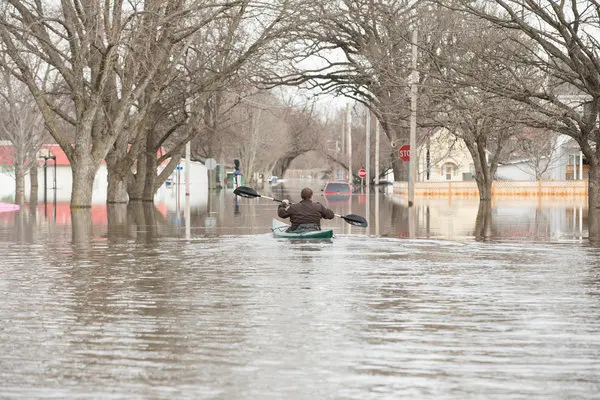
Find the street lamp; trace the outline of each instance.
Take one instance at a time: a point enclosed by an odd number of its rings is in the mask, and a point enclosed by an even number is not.
[[[56,192],[57,188],[56,185],[57,173],[56,156],[51,153],[48,149],[42,149],[45,150],[41,155],[40,158],[44,159],[44,201],[45,215],[47,218],[47,164],[49,159],[53,160],[54,164],[54,208],[55,206],[54,216],[56,219],[56,196],[57,196]]]

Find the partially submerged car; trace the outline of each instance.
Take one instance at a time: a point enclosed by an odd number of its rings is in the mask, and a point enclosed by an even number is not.
[[[331,181],[326,183],[323,189],[323,195],[352,195],[352,188],[350,184],[346,182],[340,181]]]

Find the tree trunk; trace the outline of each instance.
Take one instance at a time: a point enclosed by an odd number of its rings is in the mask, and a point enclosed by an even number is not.
[[[78,208],[90,208],[92,203],[92,193],[94,180],[97,169],[93,162],[89,153],[78,159],[72,165],[72,175],[73,179],[72,186],[71,209]]]
[[[122,178],[110,170],[108,170],[108,178],[107,199],[107,203],[119,204],[127,203],[128,201],[127,185],[126,180]]]
[[[139,152],[136,162],[135,172],[129,181],[128,190],[130,200],[135,201],[140,201],[144,199],[146,180],[146,176],[149,170],[147,168],[148,158],[156,158],[156,154],[152,143],[153,131],[149,131],[147,135],[143,150]]]
[[[476,218],[475,235],[476,240],[480,241],[484,241],[490,237],[491,233],[492,215],[492,211],[491,200],[480,200],[477,216]]]
[[[143,177],[144,185],[142,200],[146,202],[153,202],[155,193],[156,193],[155,186],[157,170],[157,159],[154,151],[152,154],[146,153],[146,160],[145,177]]]
[[[124,172],[120,170],[120,157],[124,157],[117,149],[109,152],[106,158],[107,174],[108,185],[107,188],[107,204],[114,204],[127,203],[129,198],[127,191],[127,176]]]
[[[127,155],[127,142],[123,136],[117,140],[115,145],[111,151],[109,151],[106,157],[106,163],[108,175],[107,200],[107,203],[128,203],[127,182],[127,172],[121,170],[123,167],[121,162]]]
[[[127,190],[130,202],[133,201],[141,201],[143,197],[145,178],[144,173],[138,169],[135,174],[132,175],[128,182]],[[142,153],[137,160],[137,166],[145,162],[145,157]]]
[[[288,168],[291,163],[298,155],[298,154],[293,153],[295,154],[286,154],[277,160],[273,168],[273,175],[277,176],[282,179],[284,175]]]
[[[17,160],[15,164],[15,203],[23,207],[25,196],[25,170],[23,162]]]
[[[480,137],[474,141],[463,139],[473,161],[475,170],[475,178],[479,192],[480,201],[491,201],[492,195],[493,176],[487,163],[486,154],[486,147],[485,143]]]
[[[30,172],[30,192],[29,199],[30,207],[35,207],[38,202],[38,192],[39,188],[38,177],[38,166],[35,162],[31,165]]]
[[[158,227],[156,215],[157,211],[153,203],[145,202],[144,201],[143,206],[146,225],[145,230],[145,237],[146,243],[154,243],[158,238]]]
[[[480,201],[491,201],[492,197],[492,192],[493,180],[489,178],[489,174],[486,174],[485,171],[476,171],[476,181],[479,192]]]
[[[590,162],[589,167],[588,194],[588,224],[589,240],[596,243],[600,242],[600,172],[598,163]]]

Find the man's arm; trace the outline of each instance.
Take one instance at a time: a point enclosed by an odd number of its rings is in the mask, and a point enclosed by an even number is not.
[[[284,200],[278,207],[278,216],[281,218],[285,218],[283,219],[290,217],[290,213],[288,212],[289,206],[289,202],[285,202]]]
[[[332,209],[327,208],[320,203],[316,203],[320,205],[320,211],[322,218],[327,219],[333,219],[334,217],[334,213]]]

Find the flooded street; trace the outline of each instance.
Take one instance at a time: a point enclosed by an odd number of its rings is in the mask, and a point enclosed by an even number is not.
[[[595,399],[600,391],[600,250],[586,242],[586,199],[541,202],[536,199],[498,201],[483,217],[477,201],[456,199],[422,200],[410,212],[398,196],[357,194],[343,199],[325,199],[316,191],[315,197],[343,215],[352,213],[368,217],[369,229],[352,227],[339,217],[322,224],[335,230],[334,240],[295,242],[271,237],[270,226],[278,203],[264,199],[238,199],[230,191],[209,197],[192,208],[187,223],[182,209],[156,205],[92,208],[83,240],[61,207],[32,216],[26,209],[18,214],[0,214],[0,295],[0,398],[205,399],[468,399]],[[299,201],[299,188],[264,187],[264,195]]]

